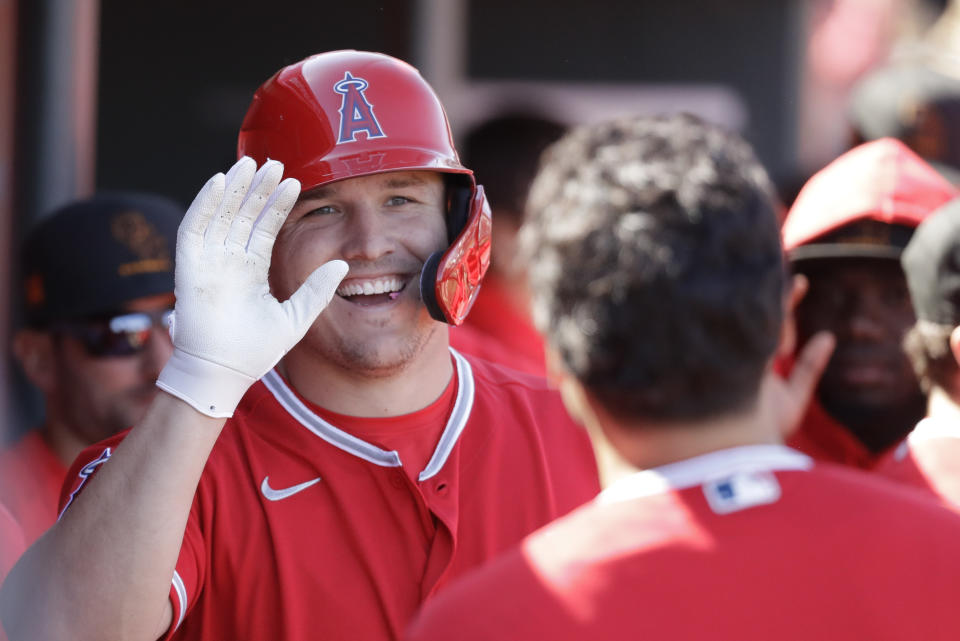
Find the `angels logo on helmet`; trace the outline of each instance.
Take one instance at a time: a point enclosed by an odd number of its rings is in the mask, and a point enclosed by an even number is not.
[[[381,128],[373,112],[373,106],[368,101],[364,93],[369,84],[365,79],[354,77],[348,70],[342,79],[333,86],[334,91],[343,95],[342,103],[339,110],[340,116],[339,136],[337,144],[356,142],[358,132],[366,132],[366,139],[386,137]]]

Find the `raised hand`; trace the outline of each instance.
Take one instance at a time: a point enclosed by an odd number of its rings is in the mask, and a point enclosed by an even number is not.
[[[788,439],[798,428],[835,346],[835,337],[827,331],[816,332],[796,353],[796,331],[795,310],[808,291],[809,284],[805,276],[794,274],[785,311],[785,318],[779,356],[792,360],[792,366],[785,377],[771,377],[762,393],[771,417],[777,424],[782,439]]]
[[[189,208],[178,230],[175,279],[176,301],[173,330],[174,354],[158,378],[157,385],[205,414],[215,417],[230,417],[246,390],[281,359],[303,336],[319,313],[326,307],[348,270],[346,262],[335,260],[318,267],[289,299],[281,304],[269,291],[268,272],[273,245],[282,225],[299,195],[300,183],[292,178],[281,181],[283,165],[269,160],[258,171],[254,160],[244,157],[225,174],[218,173],[207,182]]]

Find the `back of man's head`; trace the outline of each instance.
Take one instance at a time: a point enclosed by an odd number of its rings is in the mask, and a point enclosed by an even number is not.
[[[534,319],[567,368],[611,414],[629,419],[696,420],[743,409],[755,399],[759,383],[778,342],[782,320],[785,276],[773,188],[747,142],[717,127],[686,115],[630,119],[575,129],[546,152],[543,165],[531,191],[523,239],[529,261]]]

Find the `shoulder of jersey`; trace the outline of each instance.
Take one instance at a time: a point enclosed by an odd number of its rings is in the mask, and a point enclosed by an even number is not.
[[[545,391],[555,391],[544,377],[519,371],[508,366],[476,356],[459,352],[470,364],[473,371],[475,379],[481,380],[492,385],[514,385],[534,392]]]
[[[813,479],[823,487],[823,496],[829,496],[829,503],[839,506],[846,505],[854,509],[862,516],[873,514],[880,520],[890,519],[897,521],[928,518],[954,522],[954,527],[960,528],[960,514],[945,508],[941,502],[927,493],[916,488],[881,475],[827,462],[817,462],[813,469]]]

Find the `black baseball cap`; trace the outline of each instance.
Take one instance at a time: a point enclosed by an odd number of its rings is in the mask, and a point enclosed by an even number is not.
[[[157,195],[128,192],[100,193],[88,199],[69,203],[41,219],[29,232],[22,246],[23,301],[27,325],[39,327],[55,321],[80,319],[113,312],[136,298],[174,292],[174,262],[177,228],[185,210],[173,201]]]
[[[919,320],[945,325],[960,325],[960,199],[955,199],[934,212],[919,225],[902,255],[901,260],[916,315]]]

